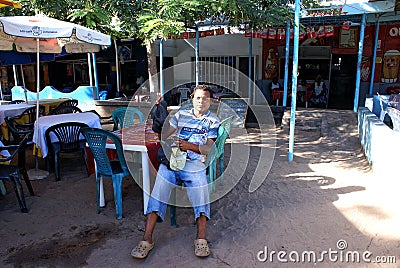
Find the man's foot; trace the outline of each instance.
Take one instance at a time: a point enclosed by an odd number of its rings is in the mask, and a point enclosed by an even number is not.
[[[210,250],[206,239],[196,239],[194,242],[195,250],[194,254],[198,257],[206,257],[210,255]]]
[[[152,244],[146,241],[140,241],[136,247],[131,251],[131,256],[138,259],[142,259],[146,258],[149,252],[153,249],[154,245],[154,243],[152,243]]]

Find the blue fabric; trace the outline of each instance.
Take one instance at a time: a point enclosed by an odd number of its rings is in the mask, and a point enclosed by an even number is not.
[[[0,64],[3,66],[11,65],[26,64],[31,64],[36,63],[36,57],[37,57],[36,53],[24,53],[16,51],[0,51]],[[40,62],[43,62],[54,61],[55,58],[54,54],[45,53],[41,53],[40,52],[39,57]]]
[[[187,160],[184,169],[179,171],[174,171],[170,170],[163,164],[160,165],[155,184],[152,191],[149,201],[146,213],[156,212],[163,222],[164,221],[167,205],[172,190],[181,180],[186,187],[187,194],[194,210],[194,215],[195,219],[199,218],[201,213],[209,219],[210,215],[209,194],[206,175],[206,168],[204,164],[199,161],[193,161]]]

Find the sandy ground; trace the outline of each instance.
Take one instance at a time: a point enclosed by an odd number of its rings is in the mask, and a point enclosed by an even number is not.
[[[27,196],[28,214],[19,213],[13,192],[0,197],[1,267],[216,267],[400,267],[400,246],[399,179],[395,171],[387,176],[372,173],[359,145],[355,113],[330,111],[321,113],[310,113],[299,115],[295,136],[295,149],[294,162],[287,161],[288,133],[287,126],[277,130],[277,140],[275,156],[268,147],[269,158],[274,158],[271,169],[263,154],[263,139],[271,140],[270,136],[264,137],[255,129],[248,129],[251,135],[246,138],[231,138],[226,148],[226,157],[228,164],[224,185],[217,184],[217,193],[227,192],[223,197],[212,203],[211,208],[212,217],[208,224],[208,238],[212,253],[207,259],[199,259],[193,255],[193,243],[195,232],[191,208],[177,208],[178,228],[171,227],[168,221],[157,225],[154,237],[155,247],[146,260],[135,260],[130,255],[131,249],[143,236],[144,220],[141,188],[137,186],[132,178],[126,179],[123,186],[123,220],[116,220],[110,181],[105,182],[107,206],[96,214],[94,176],[86,176],[83,163],[73,158],[63,159],[61,181],[55,182],[53,173],[46,179],[32,182],[36,196]],[[266,178],[256,191],[249,193],[250,180],[260,167]],[[233,160],[234,143],[248,149],[249,155],[237,153],[241,166]],[[229,185],[231,181],[237,182],[232,190]],[[396,260],[397,264],[382,263]]]

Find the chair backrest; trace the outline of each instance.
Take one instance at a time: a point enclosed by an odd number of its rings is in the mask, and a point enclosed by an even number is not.
[[[78,106],[78,100],[74,99],[71,99],[67,100],[59,104],[58,107],[70,106],[74,106],[74,107]]]
[[[7,150],[12,150],[12,152],[9,156],[1,158],[0,159],[0,163],[10,162],[15,156],[17,154],[21,155],[19,154],[21,153],[25,154],[25,148],[27,143],[29,139],[29,135],[25,135],[18,144],[19,145],[14,145],[0,146],[0,151]]]
[[[49,112],[49,115],[63,114],[72,113],[78,113],[82,112],[81,109],[75,106],[58,106]]]
[[[114,122],[114,128],[118,129],[119,125],[121,129],[125,127],[132,126],[135,122],[135,116],[139,118],[139,122],[143,123],[144,121],[144,116],[142,112],[138,109],[131,107],[121,107],[123,108],[118,108],[112,112],[112,118]]]
[[[184,102],[185,101],[190,100],[190,98],[191,90],[188,88],[178,88],[178,89],[180,93],[180,103]]]
[[[36,106],[32,106],[24,110],[20,115],[15,117],[18,123],[23,123],[25,124],[34,123],[36,119]],[[39,115],[41,114],[39,111]]]
[[[25,136],[28,135],[30,140],[32,140],[33,135],[34,131],[34,123],[28,123],[24,124],[22,123],[18,123],[16,118],[12,117],[5,117],[4,119],[6,123],[8,128],[10,131],[13,138],[13,144],[17,144],[20,143]]]
[[[228,117],[221,121],[220,124],[221,125],[223,126],[225,130],[228,134],[229,135],[231,129],[231,125],[234,118],[234,116],[229,116],[231,117]]]
[[[207,155],[205,163],[206,166],[210,165],[211,162],[222,155],[224,148],[225,143],[227,138],[228,138],[228,133],[225,129],[224,126],[220,125],[220,126],[218,129],[218,137],[214,143],[210,151]]]
[[[25,101],[23,100],[13,100],[8,103],[9,104],[16,104],[25,103]]]
[[[123,152],[122,142],[120,138],[111,132],[106,130],[94,128],[82,128],[81,131],[83,134],[96,162],[97,172],[102,175],[107,176],[112,176],[112,169],[110,161],[107,154],[106,150],[107,138],[115,144],[119,162],[124,173],[128,174],[129,172],[125,159]]]
[[[45,133],[46,142],[50,150],[54,149],[53,148],[51,140],[51,133],[55,134],[58,140],[57,144],[60,146],[60,150],[64,152],[69,152],[78,150],[81,146],[84,139],[81,138],[81,134],[80,130],[83,128],[88,127],[88,125],[84,123],[80,122],[63,122],[65,123],[60,123],[52,126],[47,129]]]

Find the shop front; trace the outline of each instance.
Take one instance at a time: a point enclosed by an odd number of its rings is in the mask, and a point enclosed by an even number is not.
[[[306,32],[300,35],[298,83],[306,79],[308,85],[312,83],[317,75],[321,75],[329,89],[328,108],[341,109],[352,109],[355,93],[360,28],[359,23],[352,23],[357,26],[346,27],[345,23],[333,26],[310,26],[306,28]],[[400,24],[395,22],[387,22],[379,26],[379,31],[374,79],[373,93],[387,94],[387,90],[395,90],[400,87],[399,67],[400,61]],[[264,67],[263,80],[269,81],[276,77],[284,84],[285,71],[289,72],[289,85],[291,81],[292,51],[292,43],[290,49],[289,69],[285,70],[286,50],[285,34],[281,35],[265,35],[263,42],[263,62]],[[364,99],[368,92],[370,83],[373,58],[374,40],[376,29],[375,22],[366,26],[365,31],[363,55],[360,70],[361,76],[360,97]],[[275,32],[282,32],[278,28]]]

